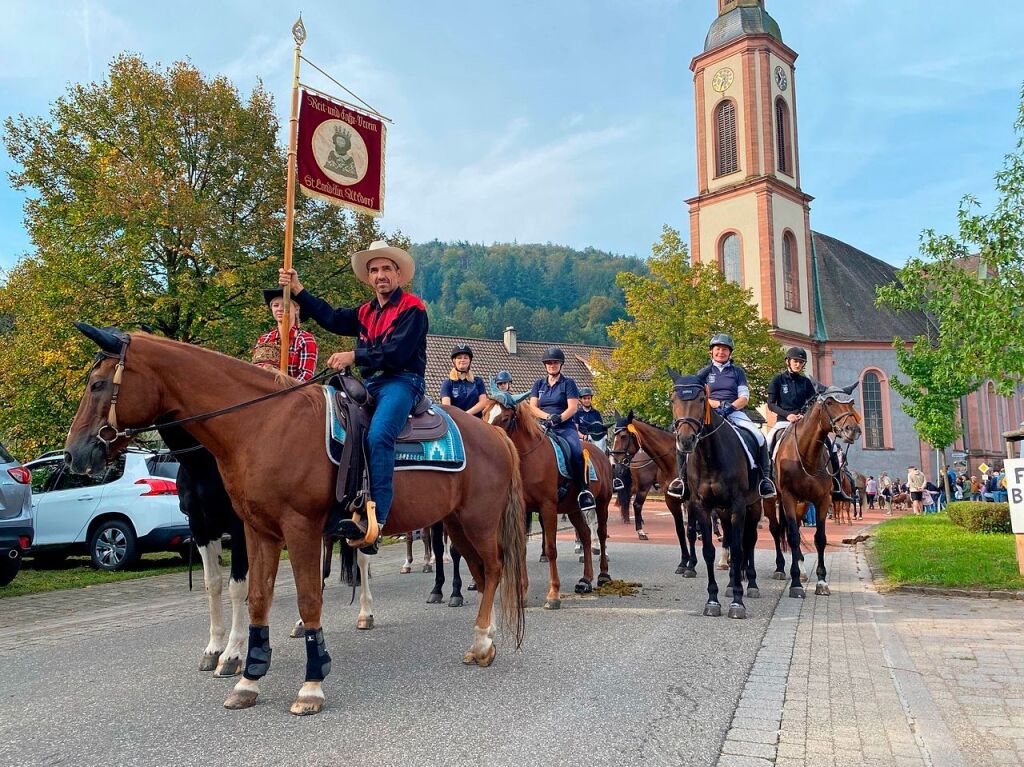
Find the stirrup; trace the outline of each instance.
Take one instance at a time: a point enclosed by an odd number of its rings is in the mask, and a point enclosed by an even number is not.
[[[759,494],[761,498],[774,498],[777,494],[775,486],[771,479],[767,477],[763,477],[760,482],[758,488]]]
[[[624,490],[625,486],[622,480],[617,477],[613,479],[612,486],[612,491],[617,492]]]
[[[379,550],[380,530],[376,517],[375,502],[367,501],[365,508],[366,518],[364,522],[359,512],[354,512],[351,520],[343,520],[339,527],[339,534],[346,539],[347,544],[351,547],[358,548],[366,554],[375,554]]]
[[[594,496],[590,491],[585,489],[579,493],[578,500],[580,511],[585,512],[591,511],[596,509],[596,502]]]
[[[831,498],[835,500],[853,503],[854,499],[845,493],[840,484],[834,481],[833,484],[833,488],[831,492]]]
[[[685,483],[681,478],[677,477],[671,481],[665,491],[668,496],[682,500],[685,493]]]

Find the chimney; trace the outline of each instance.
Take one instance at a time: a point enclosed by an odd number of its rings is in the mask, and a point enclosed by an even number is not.
[[[507,352],[511,355],[517,355],[517,337],[515,328],[512,326],[505,327],[503,338],[503,342]]]

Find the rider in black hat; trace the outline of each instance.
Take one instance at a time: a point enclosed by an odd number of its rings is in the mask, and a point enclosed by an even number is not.
[[[451,351],[452,368],[448,377],[442,384],[440,394],[442,404],[456,407],[480,418],[487,402],[486,388],[482,378],[471,373],[473,354],[471,347],[467,345],[457,345]]]
[[[773,378],[768,387],[768,408],[779,417],[769,433],[769,444],[773,445],[778,435],[794,423],[801,420],[810,403],[818,394],[820,386],[804,373],[808,359],[806,351],[799,347],[790,347],[786,352],[786,370]],[[833,440],[829,439],[829,453],[831,462],[833,486],[832,499],[850,502],[854,501],[842,489],[839,477],[840,470],[837,453]]]
[[[546,417],[545,424],[568,442],[571,454],[570,458],[571,472],[580,491],[578,501],[580,510],[586,512],[596,509],[596,502],[585,481],[583,454],[574,419],[579,403],[579,392],[574,380],[565,376],[561,372],[565,359],[564,351],[556,347],[550,347],[542,359],[548,374],[535,382],[530,394],[530,404],[540,416]]]

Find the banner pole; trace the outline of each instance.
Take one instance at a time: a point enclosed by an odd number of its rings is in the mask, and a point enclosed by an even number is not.
[[[293,69],[293,81],[289,127],[289,145],[287,159],[286,208],[283,262],[283,268],[287,270],[292,268],[296,171],[299,92],[299,78],[301,47],[306,37],[306,32],[301,15],[291,29],[295,45]],[[291,294],[289,286],[285,286],[283,292],[283,330],[281,338],[280,363],[280,371],[287,374],[289,357],[291,320],[290,313]]]

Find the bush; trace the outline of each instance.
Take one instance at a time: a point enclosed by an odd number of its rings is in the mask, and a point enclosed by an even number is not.
[[[949,519],[955,524],[971,532],[992,533],[1012,533],[1008,503],[980,502],[963,501],[949,504],[947,511]]]

